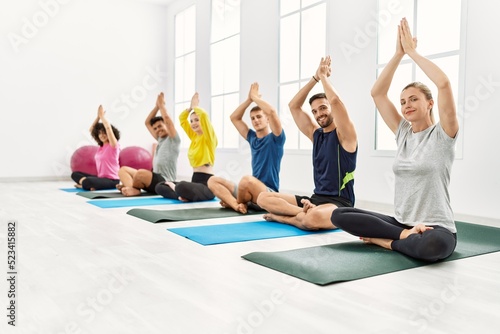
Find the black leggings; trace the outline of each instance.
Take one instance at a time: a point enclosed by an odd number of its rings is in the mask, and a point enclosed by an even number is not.
[[[78,184],[81,179],[85,177],[81,185],[84,190],[88,190],[92,189],[97,190],[110,189],[114,189],[119,182],[119,179],[114,180],[114,179],[103,178],[93,175],[81,172],[76,171],[71,174],[71,178]]]
[[[214,175],[200,172],[195,172],[192,176],[192,181],[190,182],[184,181],[176,182],[175,191],[172,190],[168,185],[163,182],[156,185],[155,189],[156,193],[166,198],[175,199],[181,197],[191,202],[212,200],[215,196],[209,189],[207,185],[208,179]]]
[[[393,217],[369,211],[354,208],[344,207],[335,209],[331,216],[331,220],[334,225],[351,234],[361,237],[390,239],[393,240],[391,246],[392,249],[408,256],[418,259],[432,262],[444,259],[452,254],[456,246],[456,234],[441,226],[431,226],[434,228],[421,233],[412,234],[405,239],[399,239],[402,230],[412,228],[400,223]]]

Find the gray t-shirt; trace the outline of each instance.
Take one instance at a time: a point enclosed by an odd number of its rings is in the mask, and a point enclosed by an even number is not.
[[[180,137],[177,133],[175,137],[166,136],[168,137],[158,138],[158,143],[155,154],[153,160],[153,172],[161,174],[165,179],[167,181],[175,181],[176,179],[177,162],[179,154],[180,148]]]
[[[457,136],[450,138],[444,131],[439,122],[418,133],[413,133],[410,122],[402,120],[396,133],[397,151],[393,166],[393,170],[395,174],[395,218],[401,223],[412,226],[422,223],[428,225],[441,225],[455,234],[456,230],[448,189],[452,165],[454,160],[455,152],[455,143]]]

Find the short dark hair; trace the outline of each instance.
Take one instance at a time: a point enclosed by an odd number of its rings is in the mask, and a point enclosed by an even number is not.
[[[310,106],[314,100],[322,98],[328,99],[327,98],[325,93],[318,93],[310,97],[309,102]]]
[[[163,117],[159,116],[156,116],[151,119],[150,120],[150,125],[152,126],[157,122],[159,121],[164,122]]]
[[[103,131],[104,132],[106,132],[106,130],[103,124],[101,123],[97,123],[92,130],[91,134],[94,139],[97,143],[98,145],[102,147],[104,143],[99,139],[99,133]],[[118,141],[120,138],[120,131],[112,125],[111,126],[112,130],[115,137]]]
[[[259,106],[255,106],[249,111],[252,112],[257,111],[261,111],[262,110]]]

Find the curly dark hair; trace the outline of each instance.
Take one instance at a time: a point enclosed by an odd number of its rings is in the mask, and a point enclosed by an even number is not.
[[[106,132],[104,125],[101,123],[97,123],[94,127],[91,133],[92,136],[99,146],[103,147],[103,143],[99,138],[99,133],[102,132]],[[112,130],[117,140],[121,139],[120,138],[120,131],[112,125],[111,126]]]

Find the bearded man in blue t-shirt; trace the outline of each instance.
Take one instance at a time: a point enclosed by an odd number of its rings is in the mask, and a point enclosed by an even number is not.
[[[357,148],[357,136],[355,128],[343,103],[328,78],[331,73],[331,57],[322,58],[316,73],[299,91],[289,103],[291,113],[300,131],[313,142],[313,167],[315,190],[311,197],[290,194],[276,193],[261,193],[257,200],[257,204],[269,213],[264,215],[264,219],[289,224],[305,230],[332,229],[336,227],[330,219],[333,211],[339,207],[352,207],[354,203],[354,171],[356,166]],[[301,108],[307,97],[316,84],[321,81],[325,93],[314,94],[309,100],[313,118]]]

